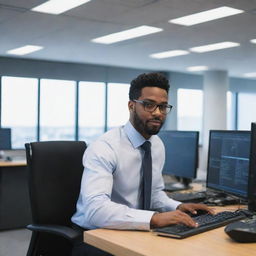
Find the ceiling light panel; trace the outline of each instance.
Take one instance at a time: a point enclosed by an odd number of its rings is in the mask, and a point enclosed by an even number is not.
[[[189,49],[190,51],[195,52],[201,53],[206,52],[218,50],[229,48],[236,47],[240,45],[239,43],[233,42],[220,42],[222,43],[218,43],[201,46],[195,47]]]
[[[45,13],[58,15],[59,14],[63,13],[69,10],[91,1],[91,0],[50,0],[42,4],[31,9],[32,11]]]
[[[193,72],[200,71],[204,71],[210,69],[206,66],[190,66],[192,67],[188,67],[187,70]]]
[[[110,44],[122,41],[139,37],[163,31],[163,29],[149,26],[141,26],[130,29],[111,34],[101,37],[90,40],[95,43],[108,44]]]
[[[249,78],[253,78],[256,77],[256,72],[252,72],[250,73],[245,73],[244,76]]]
[[[173,51],[168,51],[156,53],[150,55],[151,58],[161,59],[166,58],[168,58],[177,56],[186,55],[190,53],[188,51],[180,50],[171,50]]]
[[[18,48],[12,49],[7,51],[7,54],[20,55],[24,55],[29,54],[33,52],[38,51],[44,48],[42,46],[30,45],[26,45]]]
[[[209,21],[214,20],[233,15],[239,14],[245,12],[242,10],[233,8],[225,6],[217,8],[210,10],[201,12],[186,16],[170,20],[168,21],[171,23],[187,26],[195,25],[196,24],[203,23]]]
[[[256,44],[256,39],[251,39],[250,42]]]

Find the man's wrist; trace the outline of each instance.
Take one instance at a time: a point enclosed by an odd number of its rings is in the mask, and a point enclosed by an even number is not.
[[[157,226],[157,221],[156,217],[158,216],[155,216],[159,214],[159,212],[155,212],[152,216],[152,217],[150,221],[150,229],[156,228]]]

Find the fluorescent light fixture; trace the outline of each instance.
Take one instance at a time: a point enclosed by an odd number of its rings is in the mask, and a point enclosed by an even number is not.
[[[190,66],[192,67],[188,67],[187,70],[193,72],[199,71],[203,71],[208,70],[208,67],[206,66]]]
[[[50,0],[42,4],[31,9],[32,11],[45,13],[52,14],[56,14],[54,15],[60,14],[76,7],[86,3],[90,1],[90,0]]]
[[[44,48],[42,46],[30,45],[25,45],[25,46],[13,49],[7,51],[8,54],[19,55],[24,55],[29,54],[33,52],[38,51]]]
[[[224,6],[222,7],[221,7],[209,10],[182,17],[170,20],[168,21],[171,23],[187,26],[189,26],[197,24],[202,23],[213,20],[218,19],[229,16],[239,14],[245,12],[242,10],[233,8],[225,6]]]
[[[251,39],[250,42],[256,44],[256,39]]]
[[[245,73],[244,76],[250,78],[256,77],[256,72],[253,72],[249,73]]]
[[[150,55],[151,58],[161,59],[164,58],[168,58],[178,56],[185,55],[189,54],[189,52],[184,50],[171,50],[173,51],[168,51],[156,53]]]
[[[110,44],[126,40],[143,36],[150,34],[159,32],[163,30],[164,29],[148,26],[144,25],[142,26],[136,27],[131,29],[111,34],[101,37],[96,38],[91,40],[92,42],[104,44]]]
[[[201,46],[190,48],[189,50],[193,52],[203,53],[204,52],[213,51],[222,49],[236,47],[240,45],[239,43],[231,42],[222,42],[220,43],[211,44],[207,45]]]

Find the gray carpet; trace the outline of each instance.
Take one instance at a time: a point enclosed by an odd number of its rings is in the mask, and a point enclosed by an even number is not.
[[[16,230],[0,231],[0,256],[24,256],[26,255],[30,240],[31,235],[31,231],[24,229],[18,229]]]

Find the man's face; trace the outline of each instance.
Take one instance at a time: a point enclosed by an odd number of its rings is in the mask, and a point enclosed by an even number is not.
[[[160,112],[159,108],[152,112],[145,111],[143,104],[139,103],[140,102],[129,101],[130,119],[131,122],[135,128],[141,135],[147,139],[152,135],[157,134],[160,130],[166,118],[166,114]],[[156,87],[144,87],[141,92],[141,96],[137,99],[149,102],[159,104],[168,104],[168,97],[167,92],[163,89]]]

